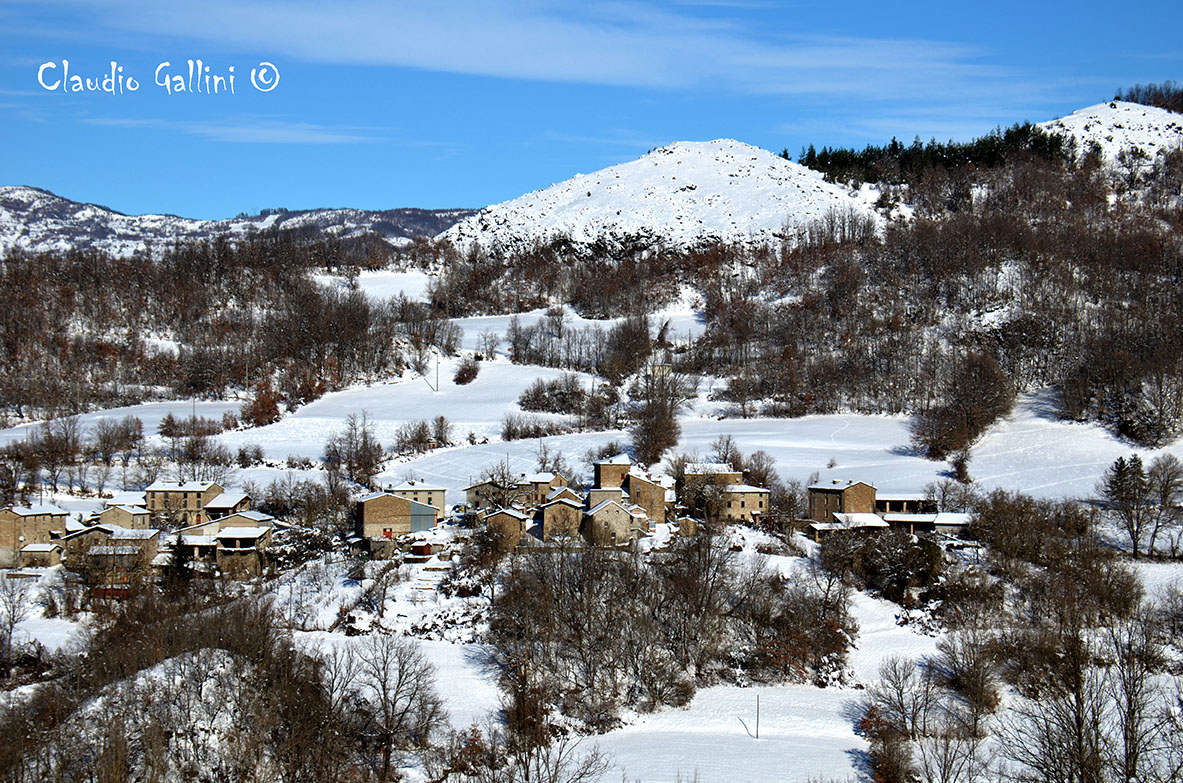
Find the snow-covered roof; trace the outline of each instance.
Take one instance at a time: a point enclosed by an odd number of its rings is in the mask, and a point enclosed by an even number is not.
[[[446,488],[440,487],[434,487],[424,484],[413,482],[404,482],[396,486],[388,487],[388,492],[411,491],[425,491],[429,492],[442,491],[446,491]]]
[[[594,464],[628,465],[631,465],[632,463],[628,455],[624,453],[620,453],[611,457],[598,461]]]
[[[587,511],[587,514],[593,516],[607,508],[610,505],[615,505],[619,507],[623,510],[630,513],[628,509],[624,507],[618,500],[609,499],[601,502]]]
[[[972,515],[967,513],[942,512],[940,513],[918,514],[896,513],[886,513],[882,516],[887,522],[904,524],[909,523],[925,523],[946,526],[968,525]]]
[[[249,527],[243,526],[241,527],[229,527],[222,530],[216,534],[215,539],[232,538],[259,538],[266,534],[271,528],[265,526]]]
[[[540,472],[525,476],[522,480],[524,482],[534,484],[548,484],[555,479],[556,474],[552,472]]]
[[[576,508],[582,508],[582,503],[574,499],[567,497],[562,497],[542,504],[542,508],[553,506],[559,504],[564,504]]]
[[[246,493],[238,492],[233,493],[223,492],[206,504],[206,509],[211,509],[232,508],[245,500],[250,499]]]
[[[503,508],[499,508],[488,515],[485,519],[500,514],[506,514],[521,520],[529,519],[529,515],[526,514],[515,509]]]
[[[64,515],[68,515],[67,511],[51,504],[40,503],[27,506],[12,506],[11,510],[19,516],[50,515],[57,516]]]
[[[685,466],[684,473],[688,475],[714,475],[726,473],[732,473],[741,472],[735,470],[730,464],[715,462],[704,462],[700,463],[690,463]]]
[[[249,511],[238,512],[222,519],[218,521],[224,524],[226,520],[238,518],[260,522],[274,522],[274,517],[263,512],[248,510]]]
[[[725,485],[721,488],[724,493],[770,493],[769,489],[752,485],[744,484],[736,484],[732,485]]]
[[[876,501],[922,501],[926,499],[927,495],[920,493],[901,493],[883,494],[877,492]]]
[[[125,528],[120,526],[110,525],[102,525],[101,527],[109,531],[112,539],[132,539],[147,540],[158,536],[160,531],[155,529],[143,529]]]
[[[839,480],[834,480],[830,483],[820,483],[809,486],[808,490],[815,490],[834,491],[843,490],[861,484],[869,487],[874,488],[874,485],[861,481],[849,481],[843,482]]]
[[[864,527],[889,527],[888,523],[884,518],[872,513],[857,512],[849,513],[835,512],[833,517],[839,524],[847,528]]]
[[[357,502],[363,503],[380,498],[393,496],[389,493],[384,491],[374,492],[363,496],[357,499]]]
[[[217,482],[207,481],[187,481],[183,482],[169,481],[162,481],[158,480],[149,485],[146,491],[172,491],[203,492],[215,486]]]
[[[104,499],[103,503],[106,507],[123,505],[134,506],[143,506],[146,501],[144,492],[124,491],[115,493],[111,498]]]
[[[121,504],[114,506],[109,506],[108,509],[114,508],[125,512],[134,516],[147,515],[151,513],[148,509],[140,506],[125,505]]]
[[[61,545],[54,543],[31,543],[22,547],[20,551],[23,553],[47,553],[61,549]]]
[[[87,554],[92,556],[99,555],[113,556],[120,555],[135,555],[140,553],[140,548],[135,546],[125,545],[95,545],[88,549]]]
[[[565,486],[552,489],[547,496],[547,500],[550,501],[561,495],[568,493],[578,495],[575,491]]]

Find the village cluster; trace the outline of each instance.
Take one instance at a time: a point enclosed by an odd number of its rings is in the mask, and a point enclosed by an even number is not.
[[[676,535],[694,536],[704,524],[758,524],[772,513],[770,489],[745,483],[743,473],[726,463],[689,463],[682,472],[682,497],[708,498],[693,511],[679,500],[674,476],[648,470],[622,454],[593,463],[592,485],[582,490],[557,471],[513,476],[506,470],[464,488],[466,503],[447,508],[447,488],[410,481],[359,497],[354,504],[353,549],[375,559],[386,559],[407,551],[431,555],[432,545],[418,539],[447,520],[489,531],[504,548],[578,537],[595,546],[625,546],[654,533],[663,525]],[[242,577],[261,575],[269,566],[268,549],[275,533],[292,525],[251,508],[252,497],[209,481],[155,481],[141,494],[125,493],[105,501],[101,511],[72,519],[66,510],[50,504],[0,508],[0,568],[65,567],[84,576],[94,597],[117,597],[139,577],[161,576],[168,568],[182,564],[196,572]],[[899,528],[911,533],[958,533],[969,522],[969,514],[937,512],[934,502],[923,495],[879,495],[875,486],[860,481],[817,484],[808,488],[807,518],[789,521],[815,541],[838,532]]]

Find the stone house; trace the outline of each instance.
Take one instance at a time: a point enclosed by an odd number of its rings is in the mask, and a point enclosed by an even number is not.
[[[435,527],[438,521],[438,508],[387,492],[378,492],[363,497],[356,501],[355,508],[356,533],[364,539],[394,538],[407,533],[424,531]]]
[[[631,502],[644,508],[650,522],[654,524],[664,523],[666,520],[669,489],[660,482],[659,477],[643,474],[638,468],[633,468],[625,477],[625,485]]]
[[[530,519],[529,515],[515,509],[500,508],[490,513],[485,518],[485,523],[489,530],[500,535],[508,548],[516,547],[526,531]]]
[[[583,506],[581,502],[564,496],[543,504],[537,511],[538,532],[543,541],[549,541],[559,537],[573,537],[578,536],[583,516]]]
[[[619,454],[611,458],[594,463],[593,468],[593,486],[600,488],[623,487],[632,466],[631,458],[624,454]]]
[[[876,487],[864,482],[843,482],[835,481],[830,484],[819,484],[808,487],[809,519],[816,522],[829,523],[834,513],[875,513]]]
[[[123,528],[144,529],[152,527],[152,514],[146,507],[123,505],[112,505],[105,508],[99,513],[87,520],[89,524],[111,525]]]
[[[484,480],[465,488],[467,512],[472,513],[487,509],[500,507],[512,493],[510,489],[493,480]]]
[[[438,487],[431,487],[425,484],[412,481],[395,486],[387,488],[386,492],[404,497],[415,502],[434,507],[437,511],[440,517],[446,516],[446,489]]]
[[[34,543],[25,545],[20,551],[20,568],[47,568],[61,564],[63,547],[57,543]]]
[[[212,499],[205,506],[205,510],[208,520],[218,519],[229,515],[247,511],[250,509],[251,499],[246,493],[236,492],[223,492]]]
[[[0,509],[0,567],[12,568],[18,566],[23,548],[30,544],[50,544],[52,538],[51,533],[65,530],[69,514],[59,507],[48,504],[37,504],[30,506],[10,506]]]
[[[205,510],[208,503],[225,491],[217,482],[189,481],[185,482],[163,481],[156,481],[145,490],[146,501],[148,509],[159,518],[163,518],[182,526],[188,526],[206,521],[209,517]]]
[[[685,480],[689,483],[696,482],[702,484],[720,485],[725,484],[742,484],[743,480],[742,472],[734,470],[730,464],[724,463],[690,463],[685,466],[684,473]]]
[[[617,500],[607,499],[590,508],[584,515],[581,531],[586,539],[593,544],[603,546],[614,546],[631,541],[641,536],[648,528],[648,519],[642,507]]]
[[[770,491],[765,488],[743,484],[728,484],[721,486],[721,516],[728,521],[751,523],[768,511],[770,500]]]
[[[546,502],[548,497],[553,490],[569,486],[568,480],[560,474],[551,472],[542,472],[529,475],[523,474],[517,484],[518,495],[514,500],[528,507],[537,507]]]

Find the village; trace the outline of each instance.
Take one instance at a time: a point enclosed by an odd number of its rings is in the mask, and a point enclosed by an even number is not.
[[[446,493],[461,490],[410,480],[360,495],[352,501],[353,530],[342,543],[353,554],[367,559],[420,561],[433,555],[450,559],[453,538],[426,535],[448,524],[459,532],[455,540],[470,540],[472,531],[485,531],[502,551],[576,541],[599,547],[626,548],[655,535],[688,537],[734,524],[803,533],[815,543],[830,535],[870,533],[893,528],[914,535],[957,536],[969,522],[971,514],[938,511],[936,500],[924,494],[880,494],[874,485],[861,481],[834,481],[808,486],[804,516],[786,519],[772,510],[770,489],[745,482],[743,472],[724,462],[690,462],[680,467],[677,477],[649,469],[623,453],[592,463],[591,484],[583,487],[578,477],[550,471],[511,475],[506,467],[488,471],[480,481],[463,488],[465,503],[447,507]],[[276,532],[294,530],[297,525],[254,509],[250,495],[210,481],[157,481],[141,492],[121,492],[101,499],[101,510],[74,516],[53,504],[11,505],[0,509],[0,567],[28,574],[61,565],[84,582],[92,599],[118,599],[135,585],[162,580],[170,570],[182,569],[196,575],[243,579],[274,574],[276,565],[269,552]]]

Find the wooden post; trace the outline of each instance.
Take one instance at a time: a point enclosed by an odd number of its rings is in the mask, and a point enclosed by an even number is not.
[[[755,737],[758,741],[759,737],[760,709],[760,698],[758,693],[756,696],[756,726]]]

